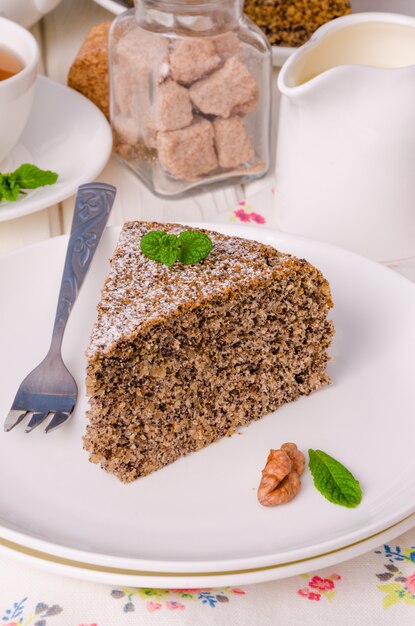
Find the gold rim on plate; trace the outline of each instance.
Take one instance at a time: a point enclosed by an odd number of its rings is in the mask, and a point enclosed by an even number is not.
[[[118,568],[73,560],[61,557],[27,547],[0,537],[0,546],[12,551],[40,560],[54,563],[65,567],[69,567],[96,572],[129,576],[152,577],[176,577],[174,578],[225,576],[254,573],[291,566],[307,562],[341,552],[366,542],[402,524],[413,517],[415,522],[415,513],[411,513],[400,521],[384,529],[365,538],[337,549],[302,559],[273,565],[237,570],[228,570],[216,572],[164,572],[146,571]]]

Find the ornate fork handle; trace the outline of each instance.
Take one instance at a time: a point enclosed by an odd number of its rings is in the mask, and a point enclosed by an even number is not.
[[[69,315],[88,270],[105,227],[115,198],[116,190],[112,185],[101,183],[93,183],[79,186],[66,256],[58,302],[53,331],[50,351],[55,350],[60,350],[64,332]]]

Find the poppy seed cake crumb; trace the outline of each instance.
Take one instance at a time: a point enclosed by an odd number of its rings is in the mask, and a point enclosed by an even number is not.
[[[88,350],[87,387],[90,405],[84,447],[90,454],[90,460],[127,483],[163,467],[190,452],[200,449],[275,410],[282,405],[309,393],[330,382],[326,369],[328,348],[334,335],[333,323],[326,317],[332,305],[329,286],[320,271],[307,262],[260,243],[206,231],[214,244],[210,255],[203,261],[194,265],[173,264],[170,268],[146,258],[140,251],[140,238],[149,230],[161,230],[177,234],[188,227],[171,224],[130,222],[124,225],[112,259]]]

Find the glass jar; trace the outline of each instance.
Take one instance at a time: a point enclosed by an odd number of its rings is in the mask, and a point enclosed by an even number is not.
[[[136,0],[136,6],[118,17],[111,27],[109,46],[110,72],[110,114],[116,154],[158,195],[174,196],[196,187],[225,180],[246,182],[264,175],[269,168],[269,136],[271,100],[271,49],[263,32],[243,14],[243,0]]]

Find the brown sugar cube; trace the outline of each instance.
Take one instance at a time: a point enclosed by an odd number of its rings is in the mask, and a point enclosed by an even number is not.
[[[123,143],[133,146],[139,141],[141,137],[140,133],[140,129],[136,122],[130,117],[120,114],[118,114],[113,120],[113,128],[118,140]]]
[[[133,67],[136,61],[152,70],[163,62],[168,60],[168,42],[156,33],[136,28],[128,32],[119,34],[119,39],[116,46],[116,55],[118,60],[123,63],[130,63]]]
[[[258,89],[256,81],[243,62],[238,57],[231,57],[225,62],[224,66],[208,77],[195,83],[189,90],[191,99],[195,106],[204,114],[216,115],[225,118],[230,117],[234,109],[253,101],[253,99],[258,97]]]
[[[240,40],[234,32],[228,32],[230,33],[225,33],[213,38],[214,46],[215,44],[216,51],[221,57],[225,57],[233,55],[237,55],[241,50]]]
[[[218,164],[214,147],[214,133],[212,123],[205,119],[201,119],[190,126],[184,129],[173,131],[159,132],[157,136],[157,145],[159,161],[164,168],[175,177],[187,180],[191,180],[216,169]]]
[[[112,74],[113,105],[112,116],[112,123],[122,142],[133,145],[138,141],[142,142],[149,148],[155,148],[155,136],[156,132],[154,116],[152,112],[152,105],[151,80],[155,68],[160,67],[167,56],[167,43],[161,37],[156,37],[150,33],[142,33],[138,38],[136,30],[132,30],[115,42],[115,49],[113,61],[114,70]]]
[[[233,168],[253,159],[255,154],[254,150],[247,133],[245,126],[239,117],[235,116],[227,119],[217,119],[213,122],[216,152],[218,157],[219,165],[224,168]]]
[[[216,51],[215,45],[210,39],[198,38],[190,38],[177,41],[173,50],[170,56],[171,75],[175,81],[185,84],[190,84],[208,74],[220,65],[221,60]]]
[[[131,83],[130,76],[130,66],[119,65],[113,79],[114,104],[111,116],[111,122],[114,129],[120,140],[130,145],[133,145],[138,142],[142,142],[149,147],[154,147],[154,142],[153,137],[155,133],[154,123],[152,119],[150,107],[150,98],[148,92],[145,88],[147,83],[137,70],[136,83]]]
[[[179,129],[190,125],[193,119],[192,106],[188,90],[184,87],[172,80],[167,80],[158,87],[157,94],[157,101],[156,124],[157,130],[164,131],[170,131]]]
[[[109,118],[109,91],[108,68],[108,32],[111,25],[111,21],[107,21],[93,27],[87,36],[78,53],[69,71],[67,81],[69,86],[81,93],[89,99]]]
[[[252,112],[256,109],[259,101],[259,92],[258,89],[252,99],[242,104],[238,105],[232,109],[232,115],[240,115],[242,116]]]

